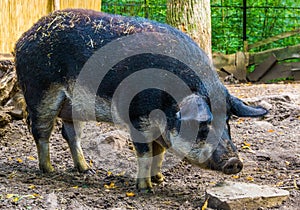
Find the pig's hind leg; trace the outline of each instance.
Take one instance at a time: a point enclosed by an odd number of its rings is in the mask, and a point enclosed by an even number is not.
[[[151,181],[158,184],[164,181],[164,177],[161,171],[163,161],[165,152],[165,148],[155,141],[152,144],[152,150],[153,148],[152,154],[153,156],[151,170]]]
[[[134,142],[135,147],[136,149],[138,166],[137,183],[137,187],[140,192],[147,193],[153,193],[153,187],[152,182],[155,183],[159,183],[163,182],[164,178],[164,177],[161,172],[161,169],[164,156],[165,150],[160,144],[155,141],[154,141],[150,143],[140,143]]]
[[[151,193],[153,192],[153,188],[151,180],[151,169],[153,157],[152,154],[152,143],[144,143],[134,142],[134,145],[136,150],[138,167],[137,180],[136,186],[139,191],[143,193]]]
[[[30,96],[31,91],[25,92],[25,98],[29,100],[26,101],[30,119],[31,123],[31,131],[33,135],[38,151],[39,167],[42,172],[48,173],[54,171],[53,167],[50,160],[50,146],[49,141],[54,125],[57,116],[62,103],[63,103],[65,97],[64,92],[60,91],[55,88],[51,88],[46,94],[41,101],[35,99],[40,97],[34,97],[36,98]]]
[[[81,135],[82,131],[83,123],[78,121],[75,124],[71,121],[63,120],[63,123],[62,134],[64,138],[67,142],[69,146],[72,156],[74,164],[74,167],[80,172],[89,173],[93,174],[94,172],[89,166],[86,161],[81,147]]]

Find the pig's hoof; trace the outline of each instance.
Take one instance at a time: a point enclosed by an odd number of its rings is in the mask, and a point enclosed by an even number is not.
[[[92,175],[96,174],[96,171],[93,169],[89,167],[75,167],[74,169],[83,174]]]
[[[151,177],[151,181],[154,183],[159,184],[163,182],[165,178],[162,174],[162,173],[159,172],[157,175]]]
[[[94,169],[85,169],[87,170],[83,170],[81,173],[89,175],[93,175],[97,173],[96,172]]]
[[[41,166],[40,164],[40,167],[39,167],[43,174],[44,173],[50,173],[55,171],[53,166],[51,165],[47,165]]]
[[[138,191],[143,194],[154,194],[154,192],[153,188],[142,188],[144,189],[139,189]]]

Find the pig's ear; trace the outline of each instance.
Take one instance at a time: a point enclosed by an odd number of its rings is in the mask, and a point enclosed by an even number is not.
[[[194,94],[184,99],[180,106],[180,110],[177,114],[177,116],[180,120],[184,121],[193,120],[200,122],[211,122],[213,117],[209,107],[206,101],[201,97],[197,95]]]
[[[241,117],[258,117],[266,115],[269,112],[264,108],[259,106],[255,107],[249,106],[246,104],[241,100],[233,96],[230,96],[230,104],[231,109],[230,109],[232,114]]]

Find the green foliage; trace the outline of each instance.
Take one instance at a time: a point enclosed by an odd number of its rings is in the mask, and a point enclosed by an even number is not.
[[[119,14],[129,16],[138,16],[158,21],[159,22],[165,22],[166,14],[166,0],[142,0],[144,1],[138,0],[102,0],[102,11],[109,13],[115,14]]]
[[[300,27],[300,1],[290,0],[247,0],[247,40],[248,44],[252,44],[270,37],[286,32],[291,31]],[[220,52],[228,54],[243,50],[244,45],[242,37],[243,31],[243,0],[211,0],[212,30],[212,48],[214,52]],[[161,22],[165,22],[166,12],[166,0],[102,0],[102,10],[105,12],[133,16],[140,16]],[[298,34],[254,49],[251,51],[260,51],[268,49],[293,45],[300,44],[300,34]]]
[[[292,77],[288,77],[286,78],[280,78],[266,81],[266,83],[272,83],[287,82],[292,81],[295,79]]]

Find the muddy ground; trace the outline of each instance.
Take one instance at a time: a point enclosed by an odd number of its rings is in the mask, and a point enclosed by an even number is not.
[[[127,134],[107,124],[95,123],[89,123],[85,130],[83,146],[88,161],[96,171],[95,175],[80,174],[72,169],[73,165],[67,144],[60,135],[61,127],[59,122],[51,138],[51,160],[57,171],[51,174],[43,174],[39,172],[38,167],[37,154],[34,141],[25,124],[22,120],[15,120],[0,131],[0,209],[201,209],[204,201],[205,189],[225,180],[269,185],[288,190],[290,194],[289,199],[281,205],[269,209],[299,209],[300,203],[300,148],[299,144],[300,134],[300,83],[287,84],[252,85],[246,84],[232,85],[228,86],[231,93],[250,102],[259,103],[266,106],[271,111],[266,117],[257,119],[243,118],[233,118],[231,122],[232,137],[237,146],[244,163],[244,170],[236,176],[229,176],[216,172],[199,169],[181,161],[169,154],[165,165],[164,174],[167,180],[162,184],[155,187],[155,194],[139,194],[135,188],[135,178],[136,169],[134,153]]]

